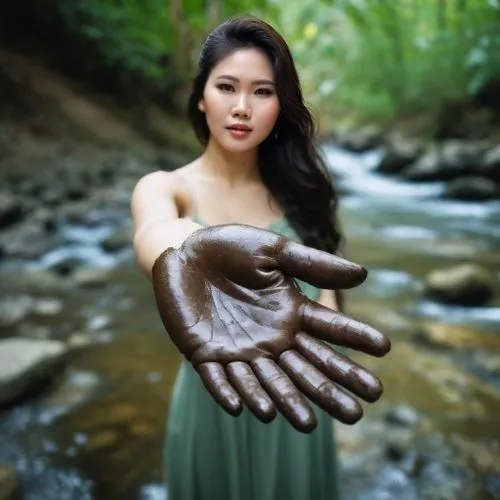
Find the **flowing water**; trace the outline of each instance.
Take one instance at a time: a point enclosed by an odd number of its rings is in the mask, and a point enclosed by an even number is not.
[[[342,191],[341,216],[348,243],[346,253],[350,259],[364,264],[371,271],[365,285],[348,293],[348,312],[391,334],[395,349],[384,361],[360,358],[385,381],[384,401],[369,410],[376,420],[378,409],[404,403],[425,416],[421,434],[423,443],[430,436],[437,456],[449,448],[437,444],[437,437],[458,440],[461,447],[489,444],[479,450],[480,468],[474,460],[465,465],[474,483],[482,483],[471,493],[449,497],[422,493],[416,479],[402,485],[400,474],[382,461],[367,476],[365,482],[348,484],[346,498],[351,499],[476,498],[493,499],[500,489],[500,472],[481,461],[482,453],[492,453],[494,463],[500,457],[500,370],[485,369],[484,359],[500,353],[496,341],[500,328],[500,301],[486,307],[470,308],[442,305],[423,299],[422,291],[424,275],[435,268],[467,262],[481,263],[500,281],[500,202],[466,203],[441,199],[442,183],[414,184],[379,176],[374,170],[380,157],[378,152],[354,155],[325,144],[324,150]],[[23,498],[28,500],[163,499],[166,493],[161,486],[161,459],[164,424],[170,392],[179,358],[162,331],[149,285],[137,269],[130,248],[115,254],[105,253],[98,244],[118,226],[130,224],[126,204],[120,210],[112,209],[87,214],[85,221],[77,225],[60,220],[61,245],[38,260],[23,266],[48,267],[69,258],[110,272],[106,286],[79,288],[44,294],[64,299],[62,314],[27,324],[27,328],[45,328],[53,339],[84,338],[91,344],[72,349],[67,369],[44,392],[0,413],[0,462],[11,464],[19,473],[23,484]],[[422,325],[441,326],[475,338],[472,348],[444,350],[429,349],[414,343],[415,328]],[[368,443],[376,441],[384,429],[358,427],[363,430],[339,432],[347,471],[370,458]],[[460,483],[453,471],[445,472],[437,467],[425,469],[427,486],[446,481]],[[480,470],[488,470],[485,486]],[[365,451],[359,449],[359,440],[367,443]],[[15,273],[15,263],[5,273]]]

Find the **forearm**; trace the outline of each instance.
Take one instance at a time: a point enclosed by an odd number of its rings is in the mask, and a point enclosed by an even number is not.
[[[197,230],[203,227],[188,218],[181,218],[172,220],[160,220],[153,222],[147,226],[138,228],[135,233],[133,241],[137,260],[141,269],[150,280],[153,264],[162,252],[168,248],[176,248],[180,247],[188,236]]]

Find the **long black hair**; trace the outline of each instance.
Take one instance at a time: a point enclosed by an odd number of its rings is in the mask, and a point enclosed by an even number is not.
[[[198,72],[194,79],[188,106],[188,114],[197,137],[204,146],[208,144],[210,133],[204,113],[197,106],[203,95],[205,86],[210,73],[216,64],[236,50],[250,47],[259,49],[268,56],[273,68],[277,93],[280,104],[280,113],[273,131],[260,145],[258,157],[261,177],[268,190],[282,207],[288,220],[294,228],[304,244],[333,253],[338,251],[342,238],[337,217],[337,204],[338,196],[315,141],[315,128],[312,116],[304,102],[300,82],[291,53],[284,39],[272,26],[253,16],[238,16],[223,23],[209,34],[202,48],[198,65]]]

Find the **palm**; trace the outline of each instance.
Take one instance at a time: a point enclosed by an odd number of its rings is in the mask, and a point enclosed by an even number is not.
[[[370,401],[378,398],[382,389],[380,382],[365,370],[313,337],[380,355],[388,351],[388,340],[376,331],[312,302],[300,292],[293,277],[303,279],[323,288],[341,288],[355,286],[365,279],[365,272],[360,267],[324,253],[309,249],[272,233],[247,226],[227,225],[198,231],[188,239],[180,250],[168,251],[160,261],[160,272],[155,264],[154,280],[156,295],[163,322],[175,344],[197,370],[208,389],[222,406],[233,415],[241,411],[241,397],[250,409],[263,421],[271,420],[276,415],[276,407],[300,430],[308,431],[315,427],[314,415],[298,388],[336,418],[351,423],[358,420],[362,413],[360,404],[331,380]]]

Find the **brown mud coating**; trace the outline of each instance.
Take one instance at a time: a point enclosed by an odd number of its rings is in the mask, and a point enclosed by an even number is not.
[[[374,375],[331,347],[327,343],[358,350],[374,356],[383,356],[390,351],[390,339],[376,330],[308,299],[300,290],[294,279],[303,280],[321,289],[342,289],[356,287],[366,279],[367,272],[363,267],[327,253],[307,247],[277,234],[251,226],[231,224],[201,229],[190,235],[179,250],[170,248],[162,253],[153,266],[153,285],[158,308],[163,324],[176,346],[198,372],[205,386],[219,404],[230,414],[236,416],[241,412],[244,404],[263,422],[270,422],[280,411],[295,428],[303,432],[310,432],[316,427],[316,418],[307,398],[341,422],[353,424],[363,416],[362,406],[351,393],[369,402],[375,402],[383,392],[382,384]]]

